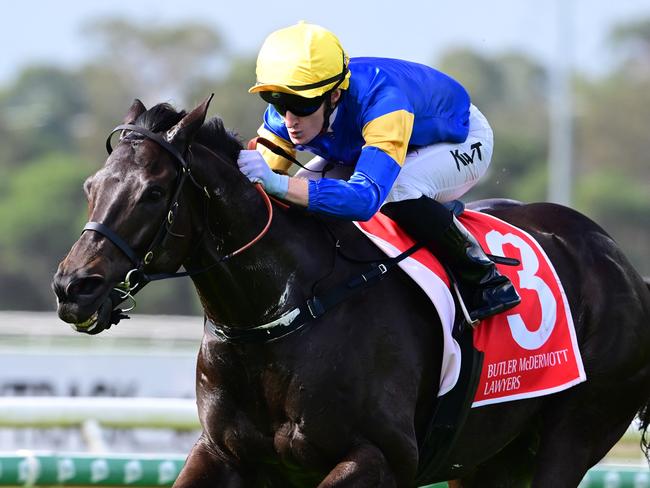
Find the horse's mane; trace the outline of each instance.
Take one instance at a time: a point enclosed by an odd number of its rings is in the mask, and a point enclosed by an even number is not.
[[[215,116],[204,123],[195,137],[195,141],[222,155],[226,156],[230,161],[235,161],[242,147],[242,143],[238,138],[236,134],[226,129],[222,121],[219,117]],[[171,105],[167,103],[161,103],[154,106],[139,116],[135,122],[137,125],[155,132],[160,132],[168,130],[181,120],[188,113],[184,110],[178,111]]]

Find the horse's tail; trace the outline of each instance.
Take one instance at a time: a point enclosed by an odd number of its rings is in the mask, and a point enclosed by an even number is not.
[[[638,413],[639,423],[639,430],[641,433],[641,448],[648,461],[650,461],[650,438],[648,435],[648,429],[650,426],[650,397],[644,406],[642,406]],[[644,277],[643,280],[649,292],[650,292],[650,277]]]

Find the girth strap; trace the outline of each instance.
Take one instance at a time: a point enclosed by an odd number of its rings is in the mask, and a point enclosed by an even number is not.
[[[251,328],[235,328],[220,324],[216,324],[206,317],[205,322],[205,330],[223,341],[239,344],[248,343],[264,343],[276,340],[298,331],[359,291],[374,285],[378,282],[401,261],[415,252],[422,247],[422,243],[417,243],[396,257],[379,261],[367,271],[351,278],[341,285],[337,286],[321,295],[315,295],[306,300],[302,305],[286,313],[272,322]]]

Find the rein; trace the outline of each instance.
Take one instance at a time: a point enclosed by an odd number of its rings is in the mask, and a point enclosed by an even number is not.
[[[155,142],[171,154],[180,166],[180,171],[173,197],[170,201],[166,217],[162,223],[147,251],[141,258],[126,241],[106,225],[100,222],[88,221],[81,232],[92,231],[101,234],[119,248],[135,267],[128,272],[123,282],[119,283],[114,290],[118,295],[120,302],[130,298],[134,305],[126,311],[132,310],[135,305],[134,295],[148,283],[152,281],[198,275],[207,271],[243,252],[258,242],[267,232],[272,222],[273,216],[273,210],[272,203],[260,183],[254,185],[264,202],[268,216],[267,221],[262,230],[250,241],[234,251],[222,257],[215,262],[203,268],[196,270],[187,270],[183,272],[164,273],[148,275],[144,272],[144,268],[154,260],[154,251],[162,245],[170,235],[180,237],[171,230],[179,208],[178,201],[187,178],[209,199],[210,195],[206,187],[202,186],[194,179],[188,162],[178,149],[160,135],[142,127],[131,124],[122,124],[114,128],[109,134],[106,141],[106,148],[109,155],[113,152],[111,140],[114,133],[120,131],[124,132],[128,131],[135,132]],[[111,324],[117,324],[121,318],[127,318],[121,309],[115,309],[111,317]],[[130,283],[134,279],[138,281],[134,284]]]
[[[282,148],[269,140],[260,136],[258,136],[250,140],[248,144],[248,149],[255,149],[257,144],[261,144],[275,154],[281,156],[304,170],[314,173],[319,173],[324,178],[326,173],[334,167],[334,165],[330,160],[321,170],[316,170],[308,168],[298,161],[297,159]]]

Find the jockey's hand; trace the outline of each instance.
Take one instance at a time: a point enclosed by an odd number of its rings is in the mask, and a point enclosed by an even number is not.
[[[241,150],[239,154],[237,162],[240,170],[253,183],[261,183],[264,187],[267,193],[281,198],[285,197],[288,190],[289,176],[275,173],[270,168],[259,151],[255,150]]]

